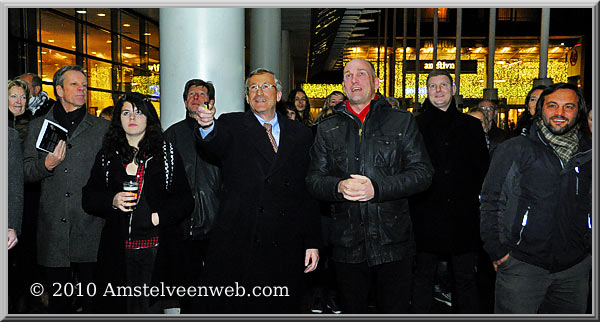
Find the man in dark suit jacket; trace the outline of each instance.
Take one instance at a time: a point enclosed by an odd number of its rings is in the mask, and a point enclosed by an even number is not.
[[[312,132],[300,123],[288,119],[283,115],[276,113],[276,104],[282,96],[280,83],[272,72],[264,69],[258,69],[250,73],[246,81],[246,100],[251,108],[246,112],[224,114],[214,121],[215,107],[201,108],[194,116],[201,128],[198,134],[201,149],[211,153],[220,160],[222,165],[223,189],[220,208],[213,224],[203,281],[203,285],[216,286],[233,286],[237,295],[243,292],[236,283],[244,287],[245,295],[228,297],[223,295],[198,298],[198,302],[207,306],[207,313],[300,313],[302,270],[306,273],[315,270],[319,259],[320,229],[319,214],[314,200],[308,195],[305,185],[305,178],[309,161],[309,150],[312,143]],[[275,296],[281,291],[290,296]]]
[[[478,197],[489,163],[489,156],[483,130],[480,121],[458,110],[453,97],[455,90],[451,75],[446,70],[433,70],[427,77],[428,97],[424,104],[425,111],[416,117],[417,122],[435,170],[431,186],[427,190],[412,197],[410,203],[414,227],[417,252],[412,301],[413,312],[427,314],[430,310],[436,264],[438,260],[448,259],[453,274],[454,290],[452,294],[452,308],[458,313],[478,313],[478,297],[476,283],[477,252],[482,248],[479,233],[479,202]]]

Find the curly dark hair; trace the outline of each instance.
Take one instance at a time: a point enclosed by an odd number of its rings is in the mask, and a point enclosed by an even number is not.
[[[124,163],[130,163],[134,160],[137,165],[141,160],[146,159],[151,156],[161,158],[163,157],[162,149],[164,137],[159,118],[155,109],[148,97],[138,93],[125,93],[117,102],[115,106],[110,126],[103,139],[102,150],[106,155],[108,159],[115,154],[121,154]],[[139,143],[139,147],[135,148],[129,145],[121,121],[121,115],[123,106],[125,102],[131,103],[135,109],[140,110],[147,118],[147,122],[145,134]]]

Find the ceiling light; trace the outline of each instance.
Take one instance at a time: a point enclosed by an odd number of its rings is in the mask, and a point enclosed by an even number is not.
[[[85,10],[77,10],[76,12],[79,14],[85,14],[88,12]]]
[[[105,42],[109,43],[112,43],[112,40],[108,40]]]
[[[50,39],[47,41],[50,43],[54,43],[54,40]]]
[[[144,32],[144,36],[149,36],[152,34],[148,32],[146,32],[145,34]]]
[[[107,15],[104,13],[98,13],[97,16],[101,17],[105,17]]]
[[[126,46],[126,47],[124,48],[128,50],[132,48],[130,46]]]
[[[123,27],[129,27],[132,25],[125,23],[124,22]]]

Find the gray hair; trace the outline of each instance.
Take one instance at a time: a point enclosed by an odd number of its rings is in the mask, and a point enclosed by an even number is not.
[[[70,66],[65,66],[61,68],[54,74],[53,78],[53,82],[55,97],[57,98],[59,97],[57,93],[56,88],[58,86],[63,86],[66,72],[72,70],[81,72],[87,79],[87,73],[86,75],[85,70],[82,66],[78,65],[68,65]]]
[[[248,76],[245,81],[245,85],[246,93],[248,93],[249,89],[249,80],[252,76],[267,73],[273,75],[276,85],[277,92],[282,92],[282,86],[280,80],[276,77],[275,73],[271,71],[264,68],[258,68],[254,70],[248,75]]]

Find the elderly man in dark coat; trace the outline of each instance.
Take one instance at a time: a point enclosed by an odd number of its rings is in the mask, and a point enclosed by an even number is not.
[[[479,235],[479,203],[478,196],[489,165],[489,157],[483,129],[479,120],[457,110],[453,96],[455,91],[451,76],[446,70],[433,70],[427,78],[428,97],[424,104],[425,111],[416,118],[435,171],[431,186],[425,191],[412,197],[410,201],[415,233],[417,252],[413,291],[412,304],[414,313],[428,313],[431,305],[435,270],[438,260],[447,259],[452,269],[455,287],[452,300],[452,307],[460,313],[476,313],[478,309],[478,300],[475,270],[478,252],[481,248],[481,241]]]
[[[74,65],[61,68],[54,74],[54,83],[55,93],[59,100],[47,114],[30,122],[28,133],[24,145],[24,173],[26,182],[41,181],[41,195],[37,234],[38,264],[44,267],[48,293],[50,294],[49,313],[71,313],[72,299],[66,296],[52,296],[56,287],[50,287],[55,283],[62,285],[72,280],[75,271],[84,290],[92,282],[101,231],[105,221],[101,218],[87,215],[81,207],[82,187],[86,184],[94,160],[93,156],[99,151],[103,136],[108,128],[109,122],[88,113],[85,105],[87,98],[87,77],[82,67]],[[51,154],[36,149],[36,141],[45,119],[59,124],[68,130],[67,142],[61,140]],[[84,313],[91,313],[91,300],[86,295],[83,302]]]
[[[212,229],[204,276],[205,283],[213,287],[232,286],[238,295],[242,292],[235,283],[245,288],[246,295],[228,297],[224,295],[198,298],[199,303],[208,303],[208,313],[300,313],[301,286],[302,271],[309,272],[317,268],[320,233],[319,213],[314,200],[309,196],[305,186],[305,177],[309,161],[309,151],[312,141],[311,131],[303,125],[275,112],[276,102],[281,99],[281,85],[272,72],[264,69],[257,69],[251,73],[246,81],[247,94],[246,99],[251,109],[244,113],[233,113],[222,115],[214,122],[214,106],[200,109],[195,116],[201,128],[198,134],[201,148],[219,158],[222,162],[223,190],[221,205]],[[281,297],[275,294],[288,294]]]

